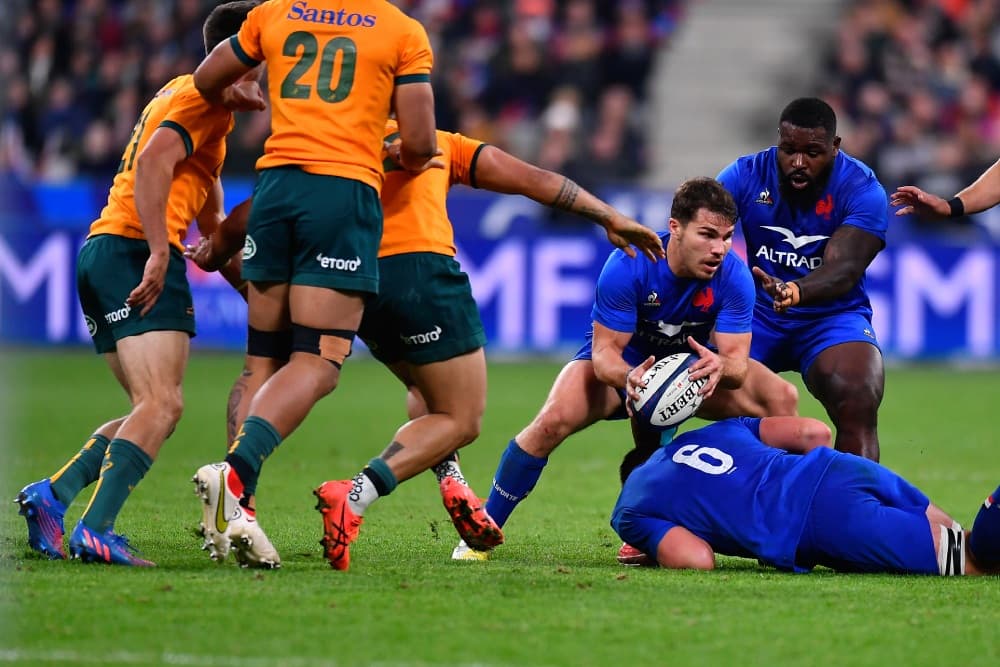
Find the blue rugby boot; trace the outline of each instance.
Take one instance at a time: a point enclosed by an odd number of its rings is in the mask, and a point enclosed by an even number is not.
[[[114,533],[110,530],[102,534],[96,532],[87,527],[81,520],[76,526],[70,538],[69,545],[70,554],[72,558],[77,558],[86,563],[95,562],[144,567],[154,567],[156,563],[137,557],[135,548],[131,546],[125,537]]]
[[[19,514],[25,517],[28,530],[28,544],[34,550],[53,560],[64,559],[66,555],[62,544],[64,533],[64,515],[67,507],[52,494],[51,481],[47,478],[25,486],[13,501],[19,505]]]

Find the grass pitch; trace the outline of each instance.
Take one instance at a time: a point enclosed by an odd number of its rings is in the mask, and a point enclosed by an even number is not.
[[[618,490],[617,463],[628,446],[628,426],[606,422],[570,439],[554,454],[536,491],[515,512],[505,530],[508,542],[485,564],[449,560],[456,538],[429,472],[408,482],[369,509],[347,573],[332,571],[320,555],[320,520],[310,490],[325,479],[349,477],[385,446],[404,419],[403,391],[383,368],[370,361],[351,360],[340,387],[266,463],[258,492],[260,521],[284,558],[279,572],[256,572],[210,562],[193,533],[201,513],[189,479],[200,464],[220,459],[224,451],[224,412],[227,391],[241,364],[237,356],[194,353],[186,380],[186,415],[120,516],[116,527],[160,567],[143,570],[44,561],[29,552],[23,521],[11,503],[0,514],[0,664],[187,665],[198,667],[484,665],[839,665],[996,665],[999,658],[1000,581],[997,577],[942,580],[938,578],[840,575],[822,569],[810,575],[787,575],[741,559],[722,558],[715,573],[696,573],[622,568],[613,560],[620,543],[607,523]],[[881,418],[882,461],[905,475],[961,521],[970,522],[980,501],[1000,480],[994,427],[1000,378],[996,373],[916,368],[890,370]],[[98,358],[85,352],[0,351],[3,376],[0,500],[12,499],[21,486],[51,473],[80,447],[95,426],[126,411],[128,403]],[[475,489],[485,495],[502,448],[539,408],[559,364],[538,362],[491,365],[488,407],[480,440],[463,451],[463,469]],[[71,529],[90,495],[86,490],[66,515]],[[822,417],[820,407],[803,392],[802,412]]]

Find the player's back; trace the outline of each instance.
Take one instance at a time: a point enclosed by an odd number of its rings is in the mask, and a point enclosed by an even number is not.
[[[627,479],[615,510],[656,517],[686,528],[706,541],[719,553],[758,558],[782,568],[793,569],[796,550],[813,495],[836,452],[828,448],[818,448],[803,456],[791,454],[768,446],[759,440],[759,419],[738,418],[725,420],[682,434],[660,449],[644,464],[635,469]]]
[[[209,105],[195,88],[190,74],[174,78],[160,89],[143,110],[126,145],[105,206],[98,219],[92,224],[89,235],[112,234],[139,239],[146,238],[135,207],[136,161],[155,131],[162,126],[179,134],[187,150],[187,157],[175,168],[166,210],[168,241],[177,249],[184,251],[183,242],[187,229],[203,207],[216,180],[220,175],[226,152],[226,137],[233,127],[233,115],[222,107]]]
[[[239,57],[249,64],[262,60],[267,64],[272,133],[266,141],[264,155],[257,161],[257,169],[296,164],[309,173],[339,176],[365,182],[379,190],[382,181],[381,154],[384,126],[389,114],[395,84],[428,80],[433,60],[427,36],[420,24],[384,0],[270,0],[252,11],[232,44]]]
[[[484,144],[459,134],[437,130],[437,146],[443,153],[435,158],[444,164],[444,168],[432,168],[417,174],[409,173],[385,155],[383,159],[385,178],[381,195],[384,219],[383,233],[378,257],[383,257],[413,252],[431,252],[451,256],[456,254],[453,229],[447,213],[446,202],[449,189],[455,182],[475,186],[474,173],[475,161]],[[398,125],[393,119],[386,124],[384,141],[391,144],[399,139]]]

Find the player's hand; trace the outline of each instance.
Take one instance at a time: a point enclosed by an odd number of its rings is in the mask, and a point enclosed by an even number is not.
[[[945,199],[928,193],[915,186],[900,186],[890,197],[890,205],[903,207],[894,212],[896,216],[914,214],[927,219],[942,219],[950,216],[951,208]]]
[[[403,163],[401,156],[401,150],[402,144],[400,140],[397,140],[392,143],[384,142],[384,149],[389,158],[397,165],[413,174],[418,174],[431,169],[444,169],[446,165],[443,160],[433,157],[424,162],[418,169],[408,169]],[[436,149],[435,156],[443,155],[443,151],[440,147]]]
[[[225,88],[222,93],[222,103],[225,108],[231,111],[236,112],[263,111],[266,107],[262,90],[257,82],[242,80]]]
[[[625,378],[625,389],[628,399],[626,402],[626,410],[630,417],[633,413],[631,406],[632,401],[638,401],[641,397],[641,392],[645,389],[647,382],[643,377],[648,370],[656,363],[656,357],[651,355],[644,362],[628,371]]]
[[[689,378],[694,381],[705,377],[709,380],[699,389],[699,394],[706,398],[710,397],[721,379],[723,364],[718,354],[697,342],[693,337],[688,336],[687,341],[692,350],[700,356],[699,360],[688,369]]]
[[[666,256],[662,241],[657,233],[651,229],[639,223],[624,216],[616,216],[611,219],[606,227],[607,236],[612,245],[623,250],[631,258],[636,258],[636,252],[633,245],[641,250],[645,256],[654,262]]]
[[[787,282],[771,276],[758,267],[752,267],[753,275],[760,281],[762,286],[773,300],[773,311],[783,313],[800,302],[801,298],[801,290],[796,282]]]
[[[184,256],[194,262],[198,267],[204,271],[209,272],[217,271],[221,266],[225,264],[225,258],[217,258],[213,252],[211,237],[201,237],[195,245],[189,244],[185,246]]]
[[[144,317],[154,306],[164,288],[167,269],[169,261],[169,251],[165,253],[155,253],[151,254],[145,265],[143,277],[139,285],[131,291],[125,303],[132,308],[137,308],[141,306],[140,317]]]

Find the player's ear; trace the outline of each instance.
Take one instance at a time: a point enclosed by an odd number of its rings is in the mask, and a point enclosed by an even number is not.
[[[836,155],[839,150],[841,143],[841,137],[839,136],[835,136],[833,142],[834,155]]]
[[[668,227],[671,235],[673,235],[680,231],[683,226],[681,222],[677,218],[671,217],[668,223]]]

